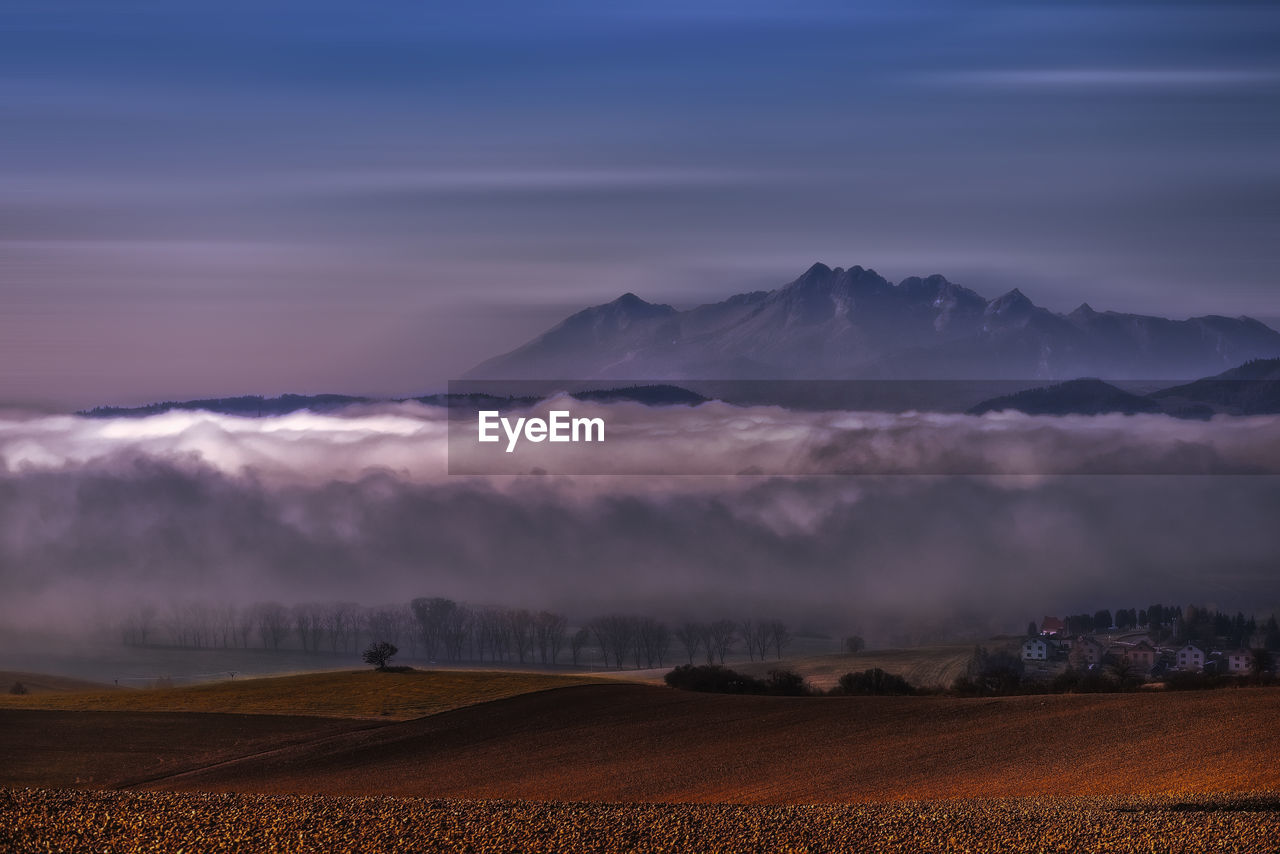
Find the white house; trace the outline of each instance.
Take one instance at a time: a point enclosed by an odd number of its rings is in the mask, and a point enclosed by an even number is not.
[[[1203,671],[1205,660],[1204,651],[1189,643],[1176,652],[1176,662],[1178,669],[1189,671]]]
[[[1024,643],[1022,649],[1022,659],[1025,661],[1047,661],[1049,654],[1049,645],[1043,638],[1029,638]]]
[[[1253,665],[1253,654],[1250,650],[1244,649],[1237,649],[1228,654],[1228,662],[1229,672],[1236,674],[1243,674],[1251,672]]]

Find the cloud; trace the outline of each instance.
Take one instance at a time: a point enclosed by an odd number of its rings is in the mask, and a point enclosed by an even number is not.
[[[300,413],[257,419],[206,412],[173,411],[145,418],[86,418],[65,415],[0,419],[0,469],[18,473],[104,463],[124,457],[191,461],[230,476],[251,475],[272,482],[318,483],[357,479],[372,470],[391,472],[412,482],[436,482],[460,475],[556,474],[614,476],[634,485],[632,476],[714,476],[742,474],[777,476],[852,475],[1280,475],[1280,416],[1220,417],[1207,421],[1176,419],[1161,415],[1044,417],[1002,412],[976,417],[953,413],[903,412],[794,411],[774,406],[743,407],[714,402],[695,407],[651,407],[633,403],[594,403],[557,396],[528,409],[503,411],[507,419],[546,417],[551,410],[570,410],[573,417],[598,418],[605,423],[605,442],[552,444],[519,440],[508,454],[508,440],[479,444],[475,415],[411,402],[358,406],[333,414]]]
[[[607,441],[600,445],[519,442],[510,454],[506,442],[479,445],[475,418],[458,418],[451,423],[449,458],[451,473],[518,474],[537,470],[569,474],[660,475],[723,475],[743,473],[762,475],[894,474],[921,475],[1208,474],[1280,474],[1280,417],[1222,418],[1207,422],[1174,419],[1162,415],[1037,417],[1014,413],[998,413],[980,417],[934,412],[797,412],[775,407],[738,407],[716,402],[689,409],[660,409],[631,404],[589,405],[559,398],[521,414],[546,418],[549,410],[570,407],[574,417],[601,417],[607,422]]]
[[[1101,91],[1147,93],[1154,91],[1217,90],[1273,87],[1280,82],[1280,70],[1264,68],[1253,69],[1175,68],[1082,68],[1024,68],[943,72],[918,75],[916,79],[931,85],[992,90],[1083,91]]]
[[[443,412],[405,404],[321,415],[244,419],[197,413],[172,413],[147,419],[7,418],[0,424],[0,585],[5,591],[0,623],[17,626],[83,625],[88,612],[116,613],[136,602],[355,599],[369,604],[440,594],[471,602],[561,608],[579,620],[614,609],[681,617],[772,614],[831,632],[861,630],[887,642],[1020,627],[1041,613],[1191,600],[1264,613],[1280,602],[1274,566],[1280,535],[1272,523],[1280,500],[1277,477],[1126,476],[1018,477],[627,476],[463,477],[446,475]],[[656,460],[683,443],[709,456],[740,457],[751,444],[712,435],[705,422],[727,419],[725,410],[703,408],[630,414],[633,424],[667,421],[667,432],[632,442]],[[977,430],[996,426],[989,450],[1022,442],[1058,453],[1113,441],[1116,428],[1048,419],[969,419]],[[824,442],[868,428],[880,416],[749,410],[734,416],[779,434],[787,423],[825,426]],[[958,454],[975,434],[913,416],[882,434],[886,454],[947,440]],[[1256,440],[1215,421],[1146,432],[1150,445],[1178,447],[1195,434],[1228,456]],[[1058,447],[1064,431],[1077,438]]]

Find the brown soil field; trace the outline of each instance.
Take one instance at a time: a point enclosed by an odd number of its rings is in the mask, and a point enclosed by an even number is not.
[[[19,696],[0,694],[0,708],[114,711],[185,712],[210,712],[370,718],[409,719],[538,690],[593,683],[593,677],[545,673],[480,670],[441,670],[398,672],[330,671],[273,677],[247,678],[164,689],[114,689],[83,682],[92,689],[68,688],[59,692]]]
[[[557,854],[618,851],[649,852],[848,852],[852,851],[901,852],[1235,852],[1257,854],[1280,851],[1280,798],[1270,795],[1163,798],[1040,798],[811,806],[703,804],[603,804],[355,798],[30,790],[0,791],[0,850],[18,852],[308,852],[521,852]]]
[[[169,744],[144,721],[123,713],[82,723],[72,714],[27,724],[25,733],[0,736],[19,767],[56,769],[79,761],[74,734],[92,732],[126,761],[132,739],[144,739],[135,752],[187,751],[185,772],[151,780],[148,787],[174,790],[622,802],[832,803],[968,797],[1068,796],[1280,790],[1280,689],[1244,689],[1203,692],[1012,697],[999,699],[909,698],[784,698],[705,695],[643,685],[605,684],[542,691],[460,709],[422,719],[316,735],[269,750],[256,742],[250,756],[200,765],[204,743],[197,727],[169,729],[180,744]],[[67,785],[65,773],[14,779],[0,767],[0,785]],[[0,713],[0,734],[15,731],[13,711]]]
[[[224,761],[379,724],[370,722],[314,717],[185,713],[86,712],[1,710],[0,715],[0,786],[71,786],[111,788],[131,785]]]
[[[9,690],[16,683],[21,683],[31,695],[55,693],[78,692],[90,692],[101,693],[115,690],[113,686],[100,683],[46,674],[15,671],[0,671],[0,697],[10,697]]]

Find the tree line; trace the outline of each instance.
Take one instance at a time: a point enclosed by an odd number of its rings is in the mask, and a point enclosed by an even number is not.
[[[441,597],[421,597],[404,604],[369,607],[351,602],[302,603],[289,606],[273,601],[242,605],[193,601],[172,604],[166,610],[146,603],[133,608],[119,624],[121,641],[128,646],[162,646],[195,649],[237,649],[290,650],[308,653],[355,653],[366,643],[390,642],[414,660],[532,665],[596,664],[619,669],[664,667],[677,649],[691,665],[695,660],[723,664],[729,655],[742,650],[752,660],[782,657],[794,638],[785,622],[775,619],[688,621],[674,626],[651,616],[611,614],[588,620],[571,632],[567,615],[545,610],[470,605]]]

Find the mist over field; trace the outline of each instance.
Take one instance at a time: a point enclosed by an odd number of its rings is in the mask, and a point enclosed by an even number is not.
[[[1185,460],[1252,461],[1255,470],[1278,471],[1274,418],[1240,418],[1188,423],[1160,416],[1079,418],[792,413],[774,408],[646,408],[631,403],[580,407],[607,415],[632,471],[647,458],[657,472],[686,457],[722,473],[759,465],[789,473],[776,476],[462,476],[446,474],[446,410],[412,404],[387,404],[322,415],[307,413],[257,419],[185,411],[135,419],[7,415],[0,423],[0,619],[8,628],[37,633],[75,633],[108,622],[138,603],[352,600],[370,605],[436,595],[478,604],[560,609],[577,620],[612,611],[695,618],[760,613],[782,616],[803,630],[860,631],[882,641],[1020,629],[1031,616],[1089,608],[1193,601],[1232,610],[1268,612],[1280,602],[1275,556],[1280,553],[1280,479],[1274,476],[1102,475],[938,476],[948,461],[1023,454],[1044,471],[1089,471],[1087,461],[1139,454],[1186,472]],[[921,465],[925,475],[838,477],[810,475],[835,460],[870,456]]]

